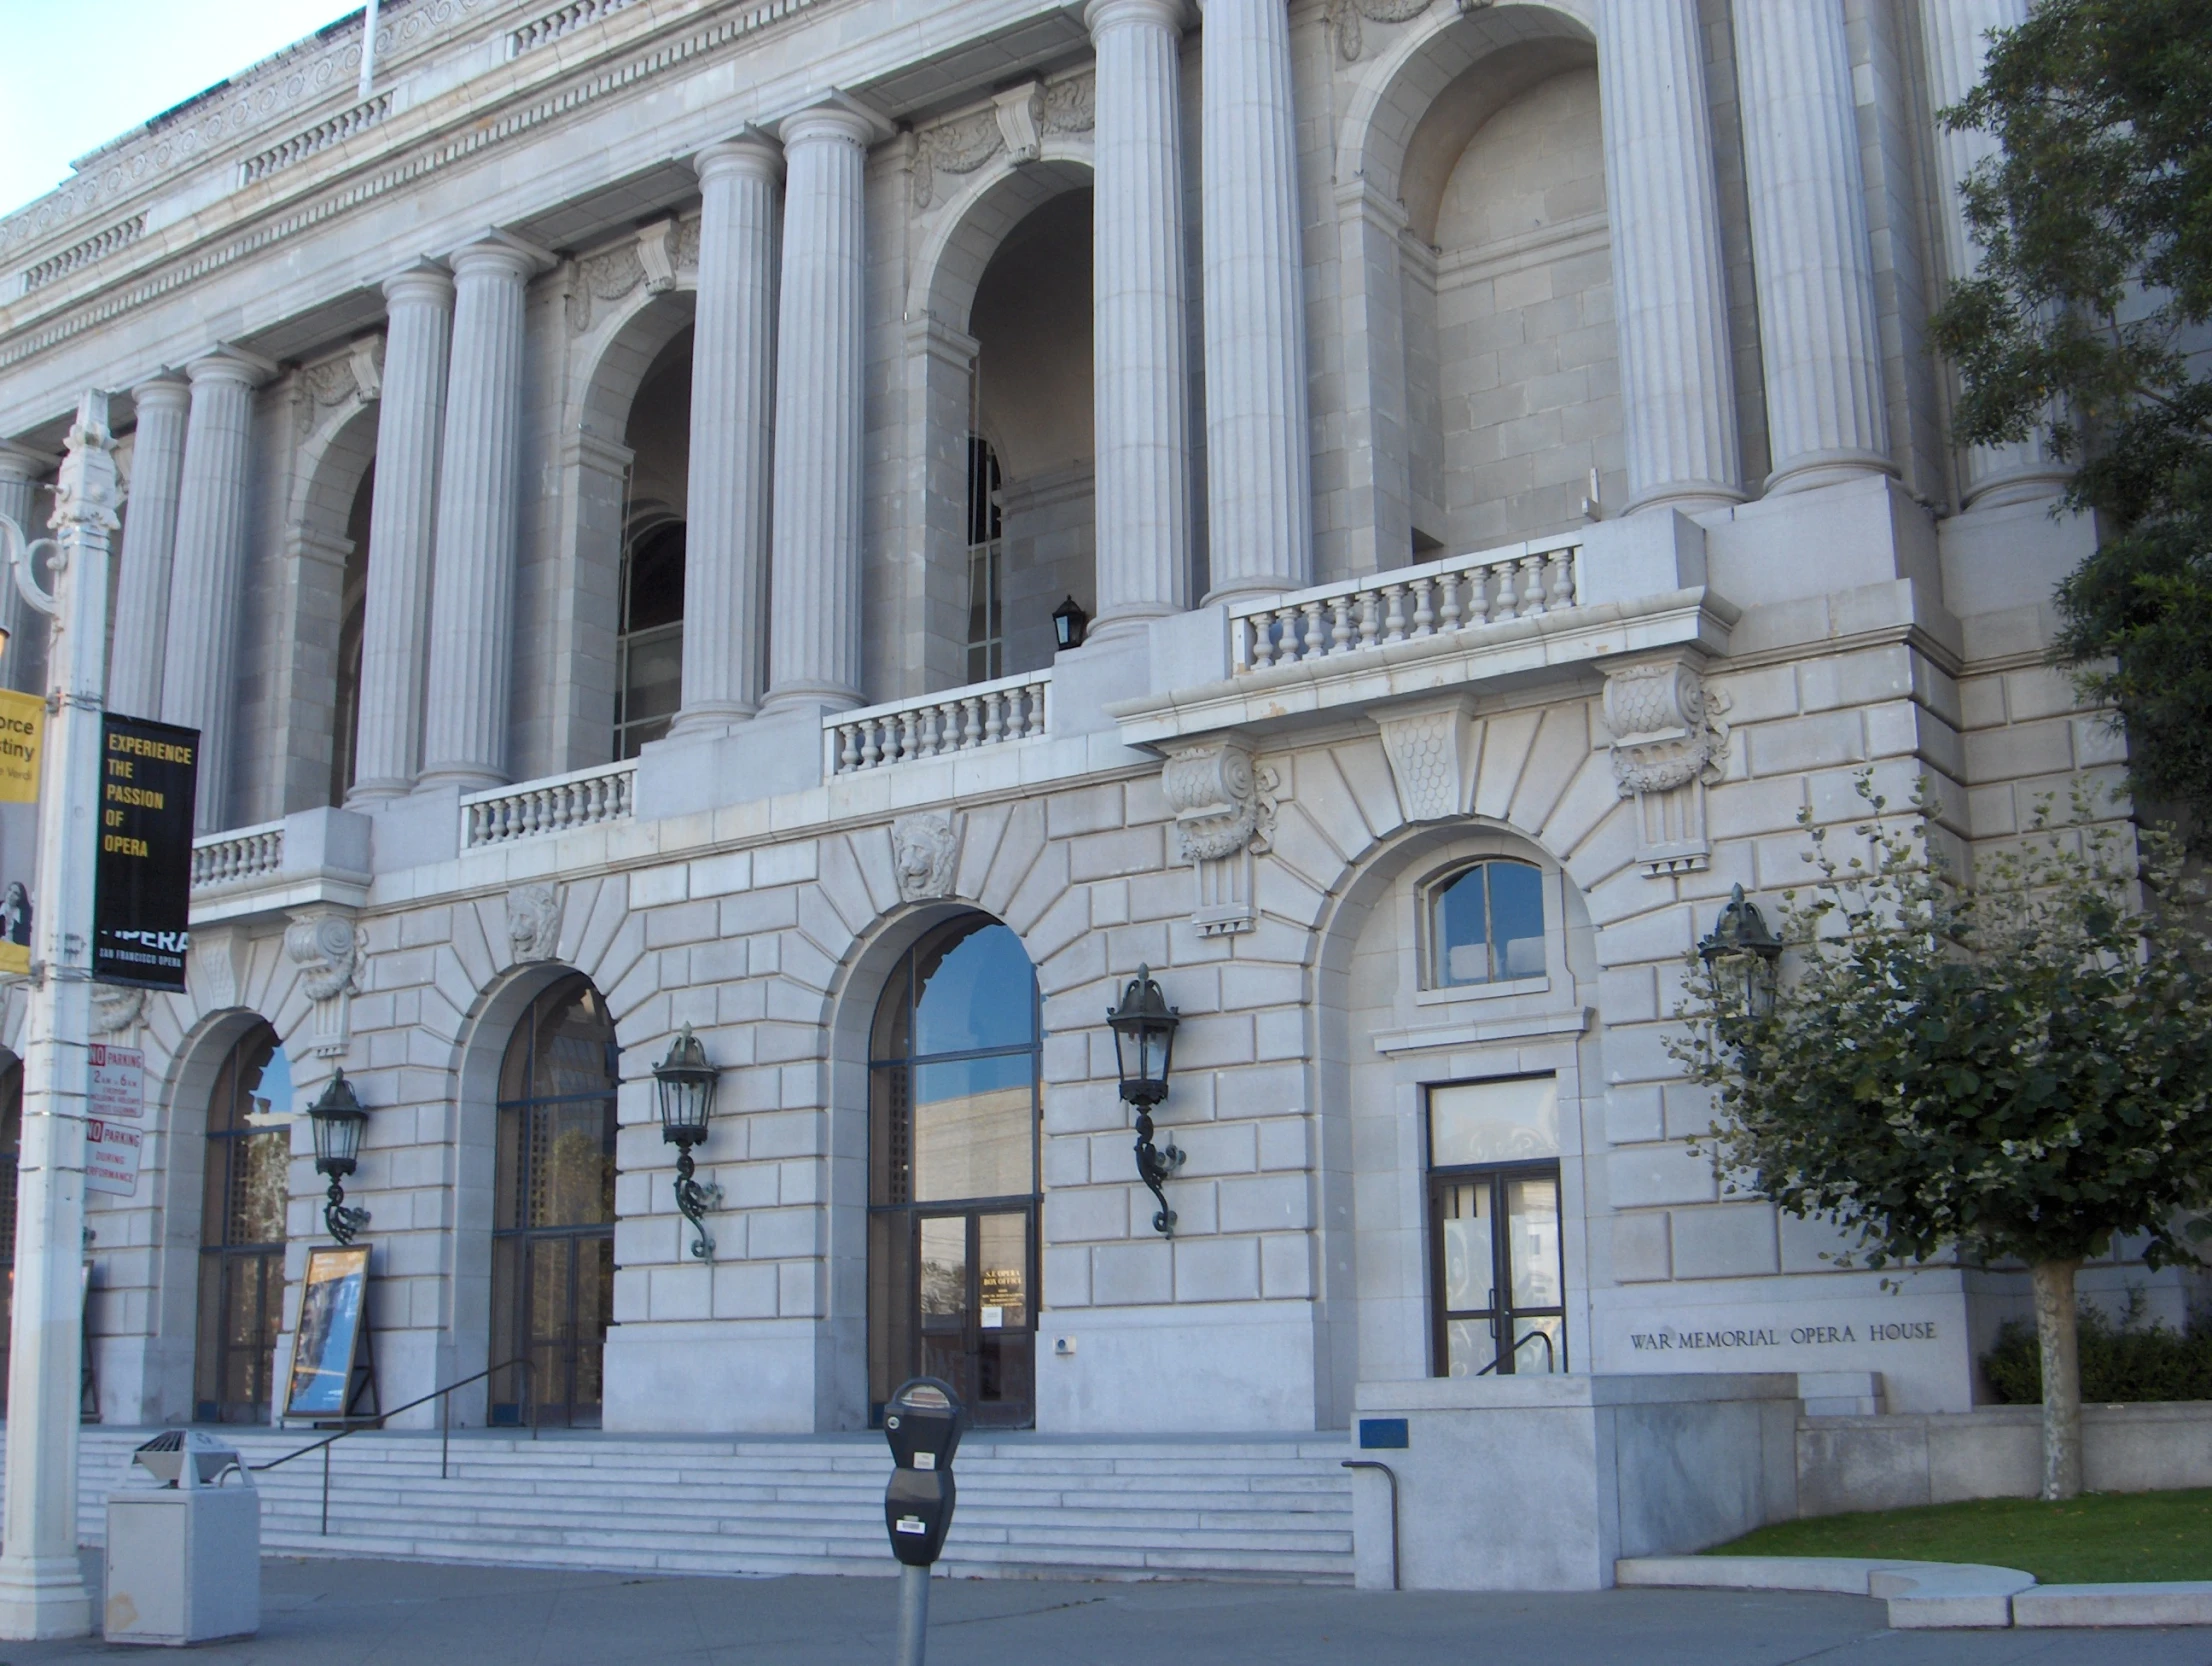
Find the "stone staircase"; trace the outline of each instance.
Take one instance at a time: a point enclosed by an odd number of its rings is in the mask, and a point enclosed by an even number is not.
[[[448,1475],[441,1480],[438,1434],[380,1431],[355,1434],[330,1449],[329,1533],[321,1532],[323,1459],[318,1453],[260,1475],[264,1549],[280,1553],[718,1575],[804,1573],[891,1574],[880,1503],[891,1460],[880,1434],[783,1437],[649,1436],[468,1430],[454,1433]],[[953,1576],[1226,1579],[1348,1584],[1352,1576],[1351,1496],[1343,1436],[1228,1435],[1171,1439],[970,1433],[958,1454],[959,1502],[943,1565]],[[132,1449],[156,1431],[86,1427],[80,1455],[80,1540],[104,1539],[104,1500],[125,1472]],[[221,1429],[252,1463],[262,1463],[321,1438],[308,1430]]]

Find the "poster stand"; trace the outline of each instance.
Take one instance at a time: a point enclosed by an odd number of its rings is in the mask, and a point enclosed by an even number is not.
[[[282,1418],[311,1421],[317,1428],[376,1423],[381,1420],[366,1299],[370,1254],[368,1246],[313,1246],[309,1251]]]

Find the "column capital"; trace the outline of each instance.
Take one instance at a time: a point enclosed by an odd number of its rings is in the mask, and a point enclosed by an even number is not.
[[[58,456],[6,441],[0,441],[0,481],[19,482],[33,482],[41,480],[58,466]]]
[[[248,388],[256,387],[273,377],[281,368],[276,361],[227,343],[220,343],[208,352],[191,360],[186,367],[186,375],[194,388],[207,381],[229,381]]]
[[[896,126],[873,107],[842,91],[832,91],[816,102],[780,119],[773,127],[787,152],[795,145],[820,140],[846,140],[865,149],[892,136]]]
[[[1123,24],[1148,25],[1181,33],[1190,14],[1183,0],[1088,0],[1084,13],[1084,20],[1094,39],[1107,29]]]
[[[135,410],[142,414],[150,407],[168,407],[181,410],[187,405],[189,397],[189,382],[183,375],[166,370],[133,385],[129,390]]]
[[[773,135],[757,127],[749,125],[732,136],[702,148],[692,159],[692,168],[702,181],[725,174],[751,175],[773,181],[782,173],[782,146]]]
[[[425,258],[389,276],[380,285],[388,304],[413,301],[450,306],[454,288],[453,274],[442,264]]]
[[[457,278],[478,271],[505,270],[524,281],[553,267],[558,261],[550,252],[496,229],[489,229],[452,250],[447,260]]]

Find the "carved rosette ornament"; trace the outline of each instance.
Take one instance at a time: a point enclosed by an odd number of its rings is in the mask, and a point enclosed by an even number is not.
[[[1193,865],[1199,894],[1193,920],[1203,936],[1224,935],[1250,930],[1256,922],[1253,885],[1254,855],[1268,846],[1275,825],[1277,776],[1256,763],[1248,740],[1233,736],[1178,748],[1170,753],[1162,772],[1162,793],[1175,817],[1175,834],[1181,859]]]
[[[294,914],[284,938],[286,956],[301,969],[301,983],[312,1009],[308,1051],[313,1056],[335,1057],[344,1054],[350,1039],[350,999],[358,991],[367,949],[366,936],[349,910],[324,906]]]
[[[549,960],[556,956],[562,913],[562,897],[557,887],[549,883],[529,883],[512,887],[506,895],[507,932],[515,964]]]
[[[959,832],[950,816],[940,812],[917,812],[897,819],[890,830],[897,887],[902,901],[914,903],[951,897],[959,847]]]
[[[1729,729],[1723,718],[1729,703],[1723,693],[1707,688],[1697,666],[1683,659],[1670,659],[1607,668],[1603,710],[1606,724],[1613,736],[1612,759],[1619,796],[1635,801],[1639,820],[1639,857],[1648,876],[1698,871],[1708,866],[1710,849],[1705,826],[1705,789],[1720,779],[1728,755]]]

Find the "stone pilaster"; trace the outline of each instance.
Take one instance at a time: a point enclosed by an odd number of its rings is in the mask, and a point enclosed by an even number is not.
[[[884,132],[880,119],[840,97],[802,112],[781,124],[787,169],[777,356],[773,478],[770,688],[764,711],[860,704],[862,683],[860,579],[864,425],[865,239],[863,189],[867,146]]]
[[[1981,81],[1990,30],[2018,26],[2028,14],[2027,0],[1924,0],[1920,9],[1930,108],[1938,111],[1963,100]],[[1997,150],[1996,140],[1984,131],[1947,131],[1939,121],[1933,136],[1938,198],[1936,209],[1943,276],[1953,283],[1975,275],[1981,256],[1966,223],[1960,189],[1970,170]],[[2006,445],[1971,447],[1961,461],[1961,507],[1992,507],[2049,495],[2062,487],[2066,473],[2046,456],[2041,431],[2026,440]]]
[[[780,154],[771,140],[748,136],[709,147],[694,160],[703,193],[691,408],[690,472],[687,510],[681,706],[673,732],[718,728],[757,710],[762,697],[766,643],[765,605],[770,543],[770,490],[774,464],[774,223]]]
[[[126,522],[123,530],[109,675],[109,708],[125,715],[150,716],[161,711],[166,628],[185,453],[190,389],[184,379],[163,375],[132,389],[137,414]]]
[[[237,680],[238,626],[248,530],[248,473],[254,389],[273,367],[227,348],[189,363],[190,401],[176,519],[162,676],[161,719],[201,731],[195,831],[215,832],[227,825],[230,756]]]
[[[41,656],[34,651],[34,627],[42,622],[24,600],[11,574],[0,562],[0,628],[8,631],[9,647],[0,658],[0,686],[24,692],[39,692],[35,683]],[[10,443],[0,443],[0,514],[14,522],[28,544],[47,535],[45,528],[33,524],[37,485],[53,468],[54,458]]]
[[[1202,62],[1203,242],[1210,601],[1305,586],[1313,579],[1313,526],[1300,213],[1288,12],[1281,0],[1206,0]]]
[[[1742,102],[1745,155],[1772,464],[1768,493],[1814,488],[1867,473],[1896,472],[1891,461],[1860,153],[1841,0],[1765,0],[1732,8]]]
[[[1091,635],[1108,636],[1189,605],[1189,457],[1183,184],[1180,159],[1179,76],[1181,8],[1179,0],[1091,0],[1085,14],[1096,48],[1094,232],[1094,326],[1098,612]]]
[[[361,688],[354,778],[347,795],[349,803],[373,802],[408,792],[419,765],[423,719],[426,638],[429,627],[438,464],[446,396],[455,285],[446,270],[425,264],[386,281],[387,322],[364,604]]]
[[[454,320],[438,478],[422,783],[458,784],[464,791],[505,780],[519,510],[521,401],[525,285],[547,257],[516,241],[496,234],[460,249],[450,258],[455,276]]]
[[[1670,506],[1693,512],[1743,499],[1740,439],[1731,368],[1717,196],[1696,0],[1601,0],[1597,16],[1606,177],[1631,509]]]

